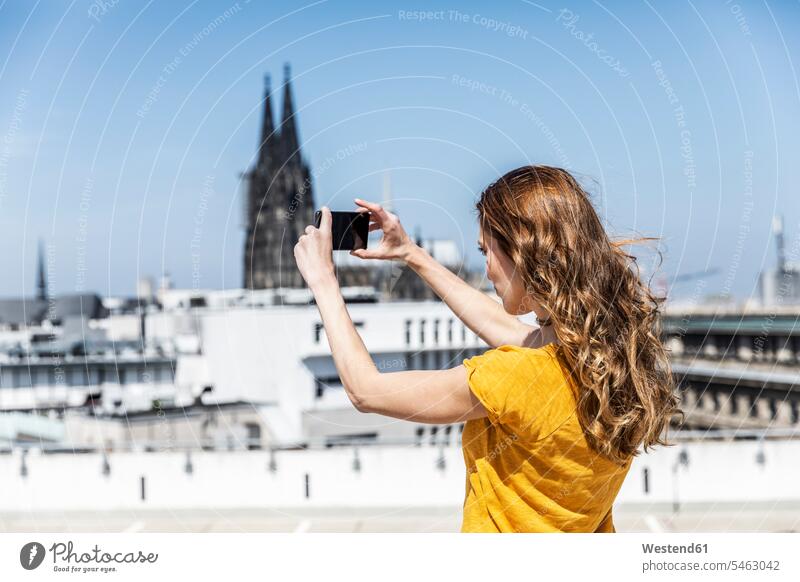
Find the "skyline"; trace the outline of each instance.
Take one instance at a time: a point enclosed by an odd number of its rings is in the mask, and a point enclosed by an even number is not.
[[[700,290],[703,295],[727,290],[738,299],[757,292],[757,273],[776,264],[770,224],[775,213],[785,216],[788,260],[799,260],[800,203],[794,189],[800,170],[789,162],[800,150],[795,121],[800,114],[800,91],[791,54],[798,54],[798,40],[783,31],[798,20],[799,6],[781,3],[742,6],[736,3],[623,6],[619,3],[536,4],[521,1],[490,8],[477,4],[443,5],[422,13],[422,5],[360,6],[354,3],[321,1],[305,5],[191,2],[165,5],[93,1],[56,9],[14,1],[0,4],[0,39],[6,58],[0,61],[0,202],[6,235],[1,296],[35,295],[37,241],[44,240],[51,293],[90,291],[111,295],[134,294],[138,278],[169,272],[177,287],[230,288],[241,287],[243,190],[239,180],[257,156],[264,75],[271,74],[274,93],[282,91],[284,62],[290,63],[302,152],[311,167],[317,204],[351,210],[353,197],[381,200],[383,177],[389,171],[395,206],[410,234],[419,228],[425,237],[455,239],[473,267],[478,266],[474,202],[481,189],[508,170],[526,163],[548,163],[572,170],[592,188],[597,209],[612,234],[662,236],[666,277],[717,268]],[[699,293],[692,281],[672,290],[676,298]]]

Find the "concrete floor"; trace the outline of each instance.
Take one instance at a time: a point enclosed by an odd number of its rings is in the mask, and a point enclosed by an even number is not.
[[[462,508],[443,508],[366,509],[360,508],[303,509],[279,511],[263,509],[154,511],[121,512],[7,513],[0,514],[0,532],[297,532],[459,532]],[[681,508],[678,514],[665,507],[615,507],[615,528],[620,532],[800,532],[800,506],[727,507],[707,505]]]

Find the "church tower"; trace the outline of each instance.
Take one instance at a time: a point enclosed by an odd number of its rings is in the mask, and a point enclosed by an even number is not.
[[[286,63],[284,70],[282,113],[279,127],[274,127],[272,110],[272,90],[269,76],[265,76],[265,91],[261,135],[256,162],[245,175],[247,187],[244,280],[244,288],[255,289],[305,287],[304,282],[296,265],[293,253],[294,246],[308,224],[312,224],[315,205],[309,167],[302,157],[292,94],[290,66]]]

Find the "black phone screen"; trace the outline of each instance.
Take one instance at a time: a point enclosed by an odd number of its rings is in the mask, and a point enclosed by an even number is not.
[[[369,212],[348,212],[332,211],[332,246],[333,250],[345,250],[366,249],[369,230]],[[321,220],[321,211],[315,212],[315,227],[319,228]]]

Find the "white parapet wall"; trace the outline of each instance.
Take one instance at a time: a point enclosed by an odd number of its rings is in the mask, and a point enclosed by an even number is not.
[[[31,450],[25,457],[18,450],[0,457],[4,494],[0,498],[0,512],[93,511],[151,509],[233,508],[364,507],[460,507],[464,497],[465,471],[460,447],[414,446],[368,446],[353,448],[278,451],[273,454],[274,470],[270,470],[270,451],[121,452],[109,454],[107,475],[102,453],[46,454]],[[800,440],[753,442],[691,442],[658,449],[636,459],[617,499],[617,506],[728,503],[799,503],[800,495],[798,484]]]

